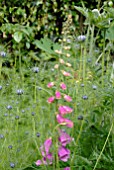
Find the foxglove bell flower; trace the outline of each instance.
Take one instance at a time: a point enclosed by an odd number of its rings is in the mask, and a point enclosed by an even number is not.
[[[66,95],[64,95],[64,99],[68,102],[71,102],[72,100],[72,98],[70,96]]]
[[[72,65],[70,63],[66,63],[66,66],[71,67]]]
[[[58,123],[62,125],[66,125],[67,127],[72,128],[74,125],[72,121],[68,119],[63,117],[59,114],[57,114],[56,117]]]
[[[65,122],[67,127],[72,128],[74,125],[72,121],[68,119],[65,118]]]
[[[58,151],[58,155],[60,160],[64,162],[67,162],[70,157],[70,150],[62,146],[61,146]]]
[[[49,155],[48,153],[45,157],[44,156],[42,160],[37,160],[35,163],[37,166],[44,165],[52,164],[53,158],[51,152]]]
[[[61,71],[64,76],[71,76],[71,74],[70,73],[63,70]]]
[[[60,124],[65,122],[65,118],[64,118],[59,114],[57,114],[56,117],[58,123]]]
[[[52,164],[53,158],[52,153],[49,152],[50,149],[52,145],[52,139],[50,138],[48,139],[44,142],[43,146],[40,147],[41,153],[43,157],[41,160],[37,160],[35,164],[38,166],[41,165],[46,164],[44,165],[51,164]]]
[[[65,63],[63,59],[60,58],[59,61],[62,65],[63,64]]]
[[[65,132],[61,130],[60,132],[59,141],[60,142],[63,147],[64,145],[64,147],[72,141],[72,138]]]
[[[54,68],[57,69],[59,68],[59,64],[55,64]]]
[[[55,92],[56,99],[61,99],[61,93],[58,91]]]
[[[47,139],[44,143],[44,145],[40,147],[40,148],[42,155],[43,156],[44,156],[49,153],[49,151],[52,145],[52,139],[51,138]]]
[[[43,160],[38,160],[34,163],[38,166],[39,166],[43,164],[44,163]]]
[[[66,90],[67,87],[66,86],[64,83],[61,83],[60,86],[62,90]]]
[[[49,97],[47,101],[48,103],[52,103],[54,101],[55,97],[54,96],[50,96],[52,97]]]
[[[53,87],[54,86],[54,82],[49,82],[47,86],[49,88]]]
[[[64,170],[70,170],[70,167],[65,167]]]
[[[63,116],[69,113],[72,113],[73,109],[68,106],[59,106],[58,111],[59,109],[59,113]]]

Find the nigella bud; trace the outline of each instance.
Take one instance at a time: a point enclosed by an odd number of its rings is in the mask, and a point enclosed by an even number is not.
[[[2,134],[0,134],[0,139],[3,139],[4,137],[4,135]]]
[[[88,98],[88,96],[84,95],[82,98],[85,100],[89,99]]]
[[[1,51],[0,54],[2,57],[6,57],[6,53],[3,51]]]
[[[98,86],[94,85],[92,86],[93,90],[96,90],[98,88],[96,87]]]
[[[89,57],[87,60],[88,63],[91,63],[91,59]]]
[[[35,112],[32,112],[31,115],[34,116],[35,114]]]
[[[19,95],[23,94],[23,90],[21,89],[19,89],[15,92]]]
[[[19,119],[19,116],[17,115],[16,114],[15,119]]]
[[[81,84],[81,87],[84,87],[84,84]]]
[[[78,120],[83,120],[83,116],[81,115],[79,115],[78,118]]]
[[[40,137],[40,133],[39,132],[35,135],[38,137]]]
[[[20,111],[23,113],[26,111],[23,109]]]
[[[13,168],[15,167],[15,164],[14,163],[10,163],[10,167]]]
[[[8,110],[11,110],[12,108],[11,104],[10,106],[9,104],[7,107]]]
[[[81,35],[77,37],[78,42],[84,42],[86,38],[86,36],[85,35]]]
[[[11,149],[14,147],[11,145],[9,145],[8,148]]]
[[[40,87],[38,87],[38,90],[42,90],[42,88]]]
[[[9,115],[6,113],[3,115],[6,117]]]
[[[32,69],[34,73],[38,73],[39,71],[39,67],[33,67],[33,69]]]

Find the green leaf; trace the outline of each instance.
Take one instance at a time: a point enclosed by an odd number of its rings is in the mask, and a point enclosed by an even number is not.
[[[13,36],[14,40],[18,43],[22,40],[22,32],[15,32]]]
[[[40,40],[36,40],[33,42],[34,46],[35,44],[37,48],[39,48],[44,51],[50,54],[56,54],[55,51],[55,50],[59,50],[61,48],[59,44],[53,42],[49,39],[46,37],[45,37]]]
[[[39,1],[37,2],[36,3],[37,6],[43,3],[42,1]]]
[[[110,27],[109,28],[106,32],[106,39],[114,41],[114,26]]]
[[[40,61],[40,59],[38,58],[36,53],[32,51],[31,52],[30,50],[29,55],[34,61]]]
[[[76,6],[73,7],[83,15],[86,17],[88,16],[88,10],[85,8],[80,7]]]
[[[28,50],[30,47],[30,43],[28,42],[26,42],[26,46]]]

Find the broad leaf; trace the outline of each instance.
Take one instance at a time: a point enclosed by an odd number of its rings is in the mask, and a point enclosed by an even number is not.
[[[106,39],[113,41],[114,41],[114,26],[110,27],[109,28],[106,32]]]
[[[83,15],[86,17],[88,16],[88,9],[76,6],[73,7]]]
[[[13,36],[14,40],[18,43],[22,40],[22,32],[15,32]]]
[[[36,40],[33,42],[34,46],[35,44],[37,48],[39,48],[44,51],[50,54],[56,54],[55,51],[56,50],[58,50],[62,47],[58,44],[53,42],[49,39],[46,37],[45,37],[40,40]]]

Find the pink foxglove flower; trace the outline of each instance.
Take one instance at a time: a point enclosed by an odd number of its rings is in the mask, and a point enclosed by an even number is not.
[[[60,86],[62,90],[66,90],[67,87],[66,86],[64,83],[61,83]]]
[[[56,115],[57,121],[59,124],[64,123],[64,119],[66,118],[64,118],[59,114]]]
[[[65,122],[67,127],[72,128],[74,125],[72,121],[68,119],[65,118],[64,122]]]
[[[65,64],[69,67],[73,66],[69,63],[67,63]]]
[[[49,153],[49,151],[52,145],[52,139],[51,138],[47,139],[44,143],[43,146],[40,147],[40,148],[42,155],[43,156],[44,156]]]
[[[52,97],[49,97],[47,101],[48,103],[52,103],[54,101],[55,97],[54,96],[50,96]]]
[[[43,161],[39,160],[38,160],[34,163],[38,166],[39,166],[43,164]]]
[[[52,164],[53,158],[51,153],[48,154],[40,160],[37,160],[35,163],[37,166],[44,165]]]
[[[72,98],[70,96],[66,95],[64,95],[64,99],[68,102],[71,102],[72,100]]]
[[[37,160],[36,163],[37,166],[44,164],[48,165],[46,164],[52,164],[53,156],[52,158],[52,153],[49,152],[50,149],[52,145],[52,140],[50,137],[49,140],[48,138],[40,148],[41,152],[41,153],[43,157],[41,160]]]
[[[70,167],[65,167],[64,170],[70,170]]]
[[[58,123],[62,125],[66,125],[67,127],[72,128],[74,125],[72,121],[68,119],[63,117],[59,114],[57,114],[56,117]]]
[[[49,82],[47,86],[49,88],[53,87],[54,86],[54,82]]]
[[[65,132],[61,130],[60,129],[60,133],[59,140],[62,146],[66,146],[68,144],[72,141],[72,138]]]
[[[63,70],[61,71],[64,76],[71,76],[71,74],[70,73]]]
[[[57,69],[59,68],[59,64],[55,64],[54,68]]]
[[[61,99],[61,93],[58,91],[55,92],[56,99]]]
[[[63,59],[60,58],[59,61],[62,65],[63,64],[65,63]]]
[[[62,146],[61,146],[58,151],[58,155],[60,160],[64,162],[67,162],[70,157],[70,150]]]
[[[68,113],[70,113],[74,110],[68,106],[59,106],[58,111],[59,109],[59,113],[63,116]]]

